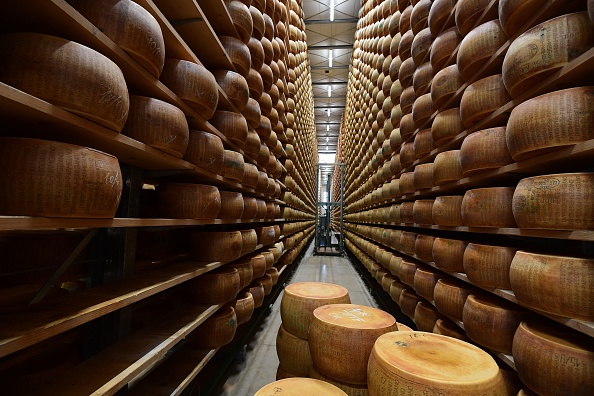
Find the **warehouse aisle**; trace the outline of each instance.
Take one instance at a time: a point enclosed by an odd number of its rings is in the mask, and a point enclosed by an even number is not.
[[[228,378],[220,395],[225,396],[251,396],[263,386],[275,380],[276,372],[278,365],[278,360],[275,347],[276,335],[281,322],[280,311],[282,292],[272,308],[272,312],[262,324],[261,328],[247,348],[245,361],[237,366],[237,371]],[[313,244],[311,244],[304,257],[302,262],[292,278],[291,283],[307,281],[315,281],[339,284],[348,288],[352,303],[377,307],[377,305],[364,284],[347,258],[332,256],[313,256]]]

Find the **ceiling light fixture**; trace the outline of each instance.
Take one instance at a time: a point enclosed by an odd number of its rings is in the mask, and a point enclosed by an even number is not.
[[[330,116],[330,109],[327,109],[327,114],[329,118]]]
[[[334,12],[335,0],[330,0],[330,20],[331,22],[334,21]]]
[[[329,50],[328,67],[331,68],[332,68],[333,62],[333,50],[331,49]]]
[[[326,131],[329,131],[329,124],[327,124],[326,129]]]
[[[330,141],[329,140],[329,137],[326,137],[326,142]]]
[[[328,97],[331,97],[331,91],[332,93],[331,87],[329,84],[328,89]]]

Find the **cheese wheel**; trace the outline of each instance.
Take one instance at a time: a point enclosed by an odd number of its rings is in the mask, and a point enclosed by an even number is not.
[[[432,188],[434,185],[433,175],[434,165],[433,163],[427,163],[425,164],[420,164],[415,167],[413,174],[413,182],[415,191]]]
[[[413,31],[409,30],[403,34],[402,33],[401,39],[399,44],[398,53],[399,56],[403,62],[411,57],[411,51],[412,43],[414,39]]]
[[[214,219],[218,217],[221,207],[221,194],[217,187],[199,184],[179,183],[165,183],[159,185],[157,189],[157,194],[160,213],[166,218],[191,219]]]
[[[262,12],[264,12],[250,4],[249,9],[252,19],[253,28],[252,31],[252,36],[258,40],[261,40],[264,34],[265,28],[265,24]]]
[[[215,135],[204,131],[190,130],[189,135],[189,139],[187,149],[184,155],[184,159],[189,162],[200,167],[208,170],[216,174],[222,174],[225,154],[225,150],[221,139]]]
[[[437,36],[433,42],[430,52],[430,63],[435,74],[444,68],[454,64],[456,60],[452,55],[455,52],[462,40],[462,37],[459,33],[457,27],[451,27]],[[440,3],[447,3],[452,0],[445,0]],[[436,5],[434,1],[434,7]]]
[[[495,296],[485,295],[470,295],[464,305],[463,318],[464,327],[468,337],[475,342],[494,351],[508,354],[512,354],[512,344],[515,332],[522,321],[527,318],[527,313],[523,308]]]
[[[231,342],[235,336],[237,325],[237,317],[233,308],[229,305],[221,308],[191,333],[188,337],[192,345],[202,349],[217,349]]]
[[[544,175],[523,179],[519,182],[513,197],[513,214],[520,228],[555,229],[562,229],[573,230],[594,228],[594,173],[569,173],[563,174]]]
[[[389,294],[391,298],[394,302],[399,303],[400,296],[403,290],[408,288],[408,287],[401,282],[397,280],[391,282]]]
[[[210,120],[211,124],[216,128],[231,141],[241,148],[245,147],[245,143],[248,133],[248,125],[246,119],[242,114],[228,111],[217,110],[214,115]]]
[[[448,66],[436,73],[431,86],[431,96],[434,108],[441,111],[459,106],[460,100],[455,98],[456,94],[461,88],[463,86],[464,82],[458,70],[458,66],[454,64],[455,65]]]
[[[567,64],[591,48],[594,44],[594,30],[586,12],[567,14],[542,23],[530,29],[514,40],[509,47],[502,66],[503,81],[512,98],[516,98],[524,92]],[[542,57],[544,52],[548,53],[543,60]]]
[[[402,233],[400,241],[402,252],[409,255],[413,255],[415,252],[415,244],[417,235],[416,233],[404,231]]]
[[[244,203],[242,193],[221,191],[220,196],[221,204],[219,213],[217,217],[221,219],[241,219],[243,214],[244,208]]]
[[[204,305],[214,305],[226,303],[235,299],[240,289],[240,277],[239,272],[236,268],[224,267],[206,273],[192,279],[186,283],[186,289],[191,299],[195,304]]]
[[[272,276],[266,273],[262,277],[255,279],[258,281],[263,285],[264,291],[265,296],[270,294],[272,292],[273,284]]]
[[[234,26],[241,39],[244,43],[247,43],[252,35],[253,27],[253,22],[251,14],[249,9],[247,5],[242,2],[238,0],[232,0],[224,2],[230,17]]]
[[[309,335],[310,350],[314,367],[321,373],[339,381],[355,384],[365,384],[367,380],[367,362],[376,339],[383,334],[397,330],[396,321],[393,316],[384,311],[371,307],[349,304],[334,304],[319,307],[314,310]]]
[[[195,260],[205,262],[218,261],[227,262],[239,258],[242,250],[242,236],[240,231],[217,232],[212,231],[206,232],[198,231],[191,234],[190,256]]]
[[[247,106],[250,93],[247,80],[241,75],[233,71],[225,70],[214,70],[213,74],[218,84],[229,99],[241,113],[243,112]]]
[[[240,286],[239,284],[240,289],[244,289],[245,287],[249,285],[253,278],[253,266],[251,260],[243,260],[236,262],[225,265],[226,268],[233,268],[237,269],[240,277]],[[242,242],[245,242],[247,238],[243,237],[245,236],[242,230]],[[236,314],[239,316],[239,313]],[[253,297],[252,302],[253,304]]]
[[[433,245],[433,253],[432,251],[434,265],[443,271],[452,273],[464,271],[463,262],[464,253],[468,242],[457,240],[441,238],[436,238]]]
[[[448,226],[452,227],[463,226],[462,209],[463,196],[441,196],[436,198],[432,208],[432,216],[433,224],[441,226]]]
[[[413,74],[413,87],[417,96],[425,94],[430,87],[433,76],[434,75],[432,67],[429,62],[425,62],[425,63],[418,67]]]
[[[462,204],[462,216],[464,224],[469,227],[496,227],[500,228],[511,227],[516,227],[516,222],[512,210],[512,202],[514,191],[514,187],[492,187],[470,190],[465,193]]]
[[[410,194],[415,192],[414,179],[414,172],[404,172],[406,173],[402,173],[399,179],[399,184],[400,192],[403,194]]]
[[[592,346],[591,338],[564,327],[546,322],[527,321],[520,324],[514,337],[512,349],[516,367],[521,381],[532,390],[541,395],[568,394],[575,395],[588,395],[594,386],[594,372],[592,368],[594,364],[594,353]]]
[[[471,84],[465,89],[460,102],[460,113],[463,124],[466,128],[469,128],[478,122],[484,119],[510,101],[512,101],[503,83],[501,74],[497,74],[477,81]]]
[[[496,169],[514,162],[507,147],[506,138],[506,127],[500,127],[482,130],[472,133],[465,138],[460,149],[460,163],[464,176],[466,177],[492,169]]]
[[[438,147],[456,136],[464,130],[460,115],[460,108],[454,108],[438,112],[435,117],[431,127],[434,145]]]
[[[222,171],[222,176],[235,181],[241,182],[244,176],[245,168],[245,162],[242,154],[238,152],[231,150],[224,150],[224,159]]]
[[[499,18],[503,29],[508,37],[510,37],[519,32],[522,27],[526,24],[528,17],[537,13],[546,2],[543,0],[503,0],[499,2]]]
[[[402,166],[407,167],[411,165],[415,160],[416,158],[414,148],[414,143],[410,142],[408,142],[401,145],[399,155],[400,153],[400,162]]]
[[[253,296],[254,300],[254,307],[257,308],[261,307],[263,305],[263,301],[265,296],[264,291],[264,287],[259,281],[255,280],[250,283],[246,289]]]
[[[507,290],[511,289],[510,276],[510,268],[517,249],[505,247],[484,245],[473,243],[469,243],[465,251],[463,258],[463,264],[464,270],[470,282],[474,284],[482,287],[503,289]]]
[[[413,80],[414,73],[416,69],[416,66],[412,58],[408,58],[402,62],[399,68],[398,76],[398,80],[401,85],[402,89],[410,88]],[[400,99],[399,101],[394,103],[400,103]],[[414,93],[414,86],[413,91]]]
[[[427,20],[430,10],[432,4],[432,0],[421,0],[414,3],[413,9],[411,13],[411,29],[415,35],[419,34],[427,25]]]
[[[257,206],[256,219],[264,219],[266,216],[267,211],[266,202],[262,200],[258,199],[257,198],[256,204],[257,202]]]
[[[350,303],[350,298],[347,289],[341,286],[327,283],[315,282],[303,282],[286,285],[281,302],[281,316],[284,328],[292,334],[303,339],[308,339],[309,335],[309,327],[313,318],[313,311],[319,306],[331,304],[343,304]]]
[[[184,113],[178,108],[166,102],[157,99],[134,95],[130,97],[130,105],[128,117],[122,133],[130,137],[166,153],[174,156],[178,158],[182,158],[186,151],[188,145],[189,135],[189,128]]]
[[[254,309],[254,299],[251,293],[245,292],[240,294],[236,300],[232,303],[232,307],[233,307],[236,314],[237,320],[237,325],[245,323],[249,321],[253,315]]]
[[[259,177],[259,172],[257,166],[253,164],[249,163],[244,163],[244,175],[242,179],[242,184],[249,188],[256,188],[258,183]]]
[[[254,98],[249,98],[246,106],[242,113],[246,119],[249,127],[253,129],[257,128],[259,126],[261,118],[261,111],[259,103]]]
[[[391,285],[394,280],[399,281],[394,275],[391,275],[388,271],[387,273],[383,275],[381,281],[382,289],[387,293],[389,293]]]
[[[352,396],[368,396],[367,384],[361,385],[351,384],[343,382],[337,381],[327,376],[322,374],[318,371],[312,366],[310,372],[308,373],[309,377],[329,383],[344,391],[347,395]]]
[[[164,84],[202,117],[207,121],[214,115],[219,99],[218,85],[212,73],[204,67],[195,63],[184,60],[174,59],[166,59],[160,79]]]
[[[406,259],[403,259],[400,263],[400,267],[397,275],[403,284],[413,287],[414,285],[414,278],[416,271],[421,265]],[[416,243],[416,236],[415,241]]]
[[[399,331],[380,336],[377,341],[370,356],[368,382],[370,396],[382,395],[414,394],[444,394],[457,396],[468,395],[506,395],[505,385],[497,364],[489,354],[475,346],[460,340],[432,333]]]
[[[414,223],[424,225],[433,225],[432,213],[432,209],[434,204],[434,200],[416,200],[413,204],[413,217]]]
[[[1,215],[20,216],[69,217],[86,218],[112,218],[116,213],[122,192],[123,184],[120,167],[116,158],[111,155],[92,149],[74,145],[43,140],[23,138],[3,137],[0,140],[0,211]]]
[[[264,86],[263,77],[259,71],[261,69],[257,69],[251,68],[248,74],[245,78],[248,85],[249,94],[253,98],[260,98],[264,90]]]
[[[253,130],[249,128],[247,135],[244,145],[243,149],[246,155],[251,158],[256,158],[260,151],[260,148],[262,143],[258,134]]]
[[[469,340],[464,331],[460,327],[450,320],[446,318],[439,318],[435,323],[434,327],[432,331],[433,333],[443,335],[449,337],[455,338],[463,341],[467,341]]]
[[[437,281],[434,290],[434,300],[436,308],[439,312],[453,320],[461,321],[463,317],[463,310],[468,296],[478,291],[472,286],[452,278],[442,278]]]
[[[414,148],[415,158],[419,159],[430,153],[434,149],[432,134],[431,129],[424,129],[419,131],[415,137],[414,144]]]
[[[490,1],[488,0],[461,0],[456,3],[455,18],[456,25],[462,35],[465,36],[478,24],[481,16],[489,5]],[[483,20],[488,21],[497,18],[497,8],[495,8],[486,14]]]
[[[436,185],[446,184],[445,183],[458,181],[463,178],[462,168],[460,162],[460,150],[451,150],[440,153],[435,157],[434,164],[434,181]]]
[[[429,303],[425,301],[420,301],[417,305],[415,309],[414,317],[414,321],[418,331],[431,332],[433,329],[437,320],[444,317],[436,310],[434,306]]]
[[[416,98],[414,91],[414,87],[410,86],[402,91],[400,98],[400,105],[403,116],[401,120],[400,128],[403,139],[408,139],[412,134],[412,130],[408,134],[403,128],[403,123],[408,114],[411,118],[410,121],[413,121],[412,128],[416,127],[412,118],[412,108]]]
[[[431,33],[429,28],[426,28],[421,31],[415,35],[411,45],[411,56],[416,65],[421,65],[428,60],[428,54],[434,39]]]
[[[399,0],[398,8],[401,13],[399,24],[400,34],[403,34],[411,28],[411,16],[413,7],[410,4],[410,0]]]
[[[413,119],[417,128],[422,128],[429,119],[433,113],[434,108],[430,92],[417,98],[416,98],[414,103],[412,107],[412,113]]]
[[[0,64],[0,81],[38,98],[117,132],[121,131],[127,119],[129,107],[128,90],[122,72],[116,64],[101,54],[83,45],[57,37],[34,33],[10,33],[0,37],[0,52],[4,61]]]
[[[430,301],[433,301],[434,297],[434,290],[437,283],[439,279],[443,278],[444,276],[441,272],[433,270],[432,268],[418,268],[415,273],[414,280],[414,288],[416,293],[420,296],[425,298]],[[425,331],[432,331],[430,330],[422,330]],[[431,330],[433,327],[431,325]]]
[[[402,62],[398,54],[393,52],[392,55],[392,60],[390,64],[389,71],[389,75],[392,80],[394,83],[400,85],[401,83],[399,80],[399,71],[402,64]],[[394,100],[394,97],[391,96],[394,103],[394,104],[398,104],[399,102],[399,97],[398,100]],[[400,38],[398,38],[398,40],[397,44],[399,44],[400,40]],[[403,88],[402,85],[401,88]]]
[[[112,0],[100,2],[89,0],[76,0],[69,3],[103,33],[139,63],[154,76],[158,78],[163,68],[165,57],[165,45],[162,32],[158,22],[150,13],[141,6],[130,0]]]
[[[509,275],[511,286],[518,302],[523,305],[535,310],[565,317],[576,318],[588,320],[594,319],[594,260],[571,257],[556,256],[518,251],[512,261]]]
[[[502,64],[501,56],[498,56],[492,59],[493,55],[506,43],[507,37],[503,31],[498,20],[493,20],[480,25],[474,29],[465,36],[460,44],[457,54],[457,63],[460,74],[465,81],[469,81],[477,71],[478,71],[486,64],[488,64],[488,71],[499,71]]]
[[[428,17],[427,21],[432,34],[436,36],[441,32],[454,26],[455,22],[455,19],[450,17],[451,14],[456,2],[455,0],[434,0],[431,6]]]
[[[278,331],[276,339],[276,349],[280,364],[283,369],[295,376],[306,377],[309,375],[312,368],[312,359],[310,354],[308,341],[295,336],[285,330],[282,323]]]
[[[263,387],[256,392],[254,396],[267,396],[273,394],[280,393],[287,396],[318,395],[337,396],[346,396],[347,394],[335,386],[329,383],[323,381],[310,378],[286,378],[271,383]]]
[[[236,71],[243,76],[247,76],[251,68],[251,55],[248,46],[243,42],[235,37],[225,36],[220,36],[218,37]]]
[[[507,126],[506,135],[507,144],[513,159],[519,161],[553,150],[588,140],[594,139],[594,87],[578,87],[549,93],[532,99],[522,103],[512,110]]]
[[[258,243],[264,245],[269,245],[275,242],[275,236],[274,227],[272,226],[264,226],[262,227],[255,227],[256,232],[258,237]]]

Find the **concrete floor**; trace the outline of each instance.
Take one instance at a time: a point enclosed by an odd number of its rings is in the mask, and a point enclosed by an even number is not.
[[[276,373],[279,362],[277,357],[275,344],[277,332],[281,324],[280,311],[281,294],[272,307],[272,313],[266,318],[259,331],[248,346],[245,361],[237,365],[235,372],[226,380],[221,396],[252,396],[263,386],[276,380]],[[334,256],[312,256],[313,244],[309,248],[290,283],[309,281],[315,281],[339,284],[345,287],[349,290],[350,297],[353,304],[377,307],[376,303],[348,259]]]

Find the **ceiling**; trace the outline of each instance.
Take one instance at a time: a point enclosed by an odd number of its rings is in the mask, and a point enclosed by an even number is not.
[[[330,21],[330,0],[303,0],[302,7],[305,17],[308,50],[313,86],[315,119],[318,141],[318,153],[335,153],[337,144],[341,121],[344,110],[349,68],[360,6],[360,0],[334,0],[334,21]],[[332,49],[332,68],[329,67],[329,53]],[[328,96],[328,86],[331,90],[331,97]]]

